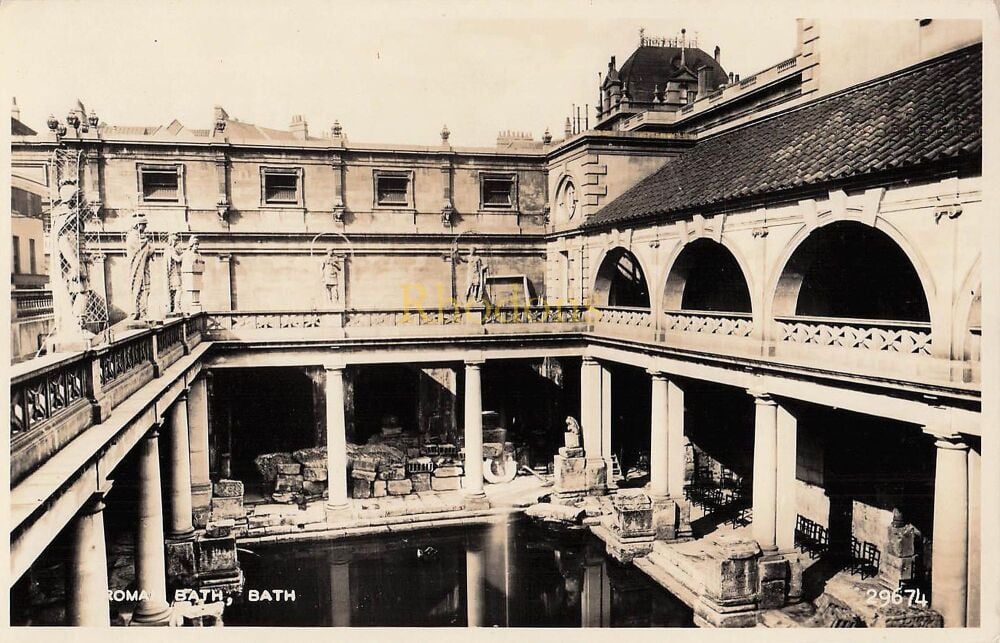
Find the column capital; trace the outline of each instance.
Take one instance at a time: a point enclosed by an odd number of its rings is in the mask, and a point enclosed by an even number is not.
[[[163,418],[158,418],[156,422],[153,427],[148,430],[142,439],[147,440],[156,440],[159,436],[161,427],[164,422]]]
[[[466,369],[481,369],[485,363],[485,359],[465,359],[464,364]]]
[[[952,434],[946,435],[931,433],[932,436],[936,438],[935,447],[939,449],[954,450],[960,450],[965,451],[969,449],[969,446],[961,435],[957,434]]]
[[[588,355],[584,355],[582,358],[582,366],[595,366],[600,365],[598,361],[595,357]]]
[[[777,403],[769,392],[758,388],[747,389],[747,393],[754,398],[755,404],[775,406]]]
[[[80,510],[79,515],[92,515],[102,512],[106,507],[105,499],[111,489],[113,482],[112,480],[106,480],[99,489],[94,492]]]
[[[655,369],[647,369],[647,373],[655,380],[668,380],[668,374],[663,371]]]
[[[326,371],[338,371],[342,373],[346,369],[346,364],[340,362],[336,363],[324,363],[321,367]]]

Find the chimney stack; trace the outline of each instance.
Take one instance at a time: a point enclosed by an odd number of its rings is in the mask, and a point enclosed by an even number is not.
[[[714,50],[714,58],[716,62],[721,64],[721,48],[717,45]]]
[[[571,138],[572,134],[572,128],[571,121],[570,117],[567,117],[565,122],[564,133],[566,139]]]
[[[18,104],[17,106],[16,97],[12,98],[11,112],[11,116],[13,119],[20,120],[20,110]]]
[[[294,137],[299,140],[306,140],[308,136],[307,123],[303,118],[302,115],[293,115],[291,120],[290,129]]]
[[[697,94],[699,98],[704,96],[714,88],[709,87],[710,83],[711,68],[707,66],[700,67],[697,72],[698,84],[698,92]]]

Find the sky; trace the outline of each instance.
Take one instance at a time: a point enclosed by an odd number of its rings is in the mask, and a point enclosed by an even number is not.
[[[795,16],[802,11],[802,2],[759,3],[665,0],[620,2],[557,0],[543,3],[430,1],[298,2],[229,1],[9,0],[0,5],[0,44],[8,94],[16,96],[24,122],[41,131],[50,112],[62,119],[78,97],[105,122],[120,125],[165,125],[175,118],[190,128],[211,128],[213,105],[223,105],[232,118],[286,130],[293,114],[301,114],[317,136],[338,119],[350,141],[381,143],[438,144],[441,125],[449,125],[452,145],[493,145],[499,130],[522,130],[540,138],[546,127],[559,139],[572,104],[594,104],[598,77],[614,54],[620,66],[637,46],[640,26],[651,36],[677,36],[683,27],[709,53],[719,44],[725,69],[745,76],[792,56],[795,45]]]

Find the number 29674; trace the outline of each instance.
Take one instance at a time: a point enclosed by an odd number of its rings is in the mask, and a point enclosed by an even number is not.
[[[890,604],[897,605],[905,604],[910,607],[917,605],[923,607],[927,607],[928,603],[924,594],[917,588],[908,588],[894,591],[886,589],[881,590],[871,589],[866,590],[867,600],[867,604],[878,604],[884,607]]]

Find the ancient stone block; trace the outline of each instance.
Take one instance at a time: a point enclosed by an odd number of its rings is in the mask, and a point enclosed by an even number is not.
[[[503,443],[488,442],[483,444],[483,458],[490,458],[501,457],[503,452]]]
[[[413,492],[412,482],[408,479],[404,479],[400,480],[389,480],[387,484],[389,495],[406,495]]]
[[[366,454],[359,453],[354,456],[352,467],[352,471],[369,471],[375,473],[378,462],[374,456]]]
[[[911,525],[904,525],[900,527],[894,527],[890,526],[888,530],[888,536],[885,547],[885,553],[901,557],[914,556],[916,553],[917,540],[921,534]]]
[[[351,477],[356,480],[363,480],[371,482],[377,479],[377,475],[374,470],[370,471],[364,470],[353,469],[351,473]]]
[[[311,481],[318,482],[327,480],[328,476],[326,466],[321,467],[303,466],[302,469],[302,476],[304,481]]]
[[[197,570],[200,578],[210,578],[231,575],[239,571],[235,539],[231,536],[220,538],[202,538],[196,541],[197,563]]]
[[[284,504],[289,504],[294,502],[297,494],[293,492],[276,492],[271,494],[271,497],[274,502]]]
[[[235,520],[231,519],[225,519],[221,520],[211,521],[207,524],[205,535],[206,537],[215,538],[229,536],[235,527]]]
[[[506,429],[483,429],[483,437],[484,443],[503,443],[506,439]]]
[[[560,491],[583,491],[587,489],[586,482],[586,460],[583,458],[564,458],[557,455],[554,456],[555,488]]]
[[[568,431],[564,433],[564,446],[568,448],[581,448],[580,437],[577,433]]]
[[[431,491],[431,473],[413,473],[410,478],[412,482],[414,492]]]
[[[713,556],[705,567],[706,574],[704,580],[706,591],[713,601],[726,605],[746,604],[754,601],[759,590],[759,572],[757,560],[760,556],[760,547],[754,540],[744,540],[737,536],[723,534],[714,538],[714,549]]]
[[[279,477],[282,475],[297,475],[301,474],[301,463],[293,462],[295,463],[279,463],[276,468]]]
[[[372,487],[372,483],[366,479],[353,478],[352,495],[353,498],[366,499],[371,497]]]
[[[406,470],[405,466],[397,465],[393,465],[389,471],[390,475],[389,480],[402,480],[406,478]]]
[[[435,468],[433,476],[436,478],[448,478],[457,477],[463,475],[463,468],[459,466],[443,466]]]
[[[327,460],[327,448],[325,447],[315,447],[297,450],[291,454],[295,461],[299,463],[304,467],[312,467],[314,468],[321,467],[325,468]]]
[[[246,514],[243,506],[242,497],[213,497],[211,500],[211,520],[218,520],[228,518],[233,518],[242,517]]]
[[[408,458],[413,458],[421,456],[421,449],[418,447],[408,447],[406,450],[406,454]]]
[[[777,559],[761,559],[759,562],[759,577],[762,582],[767,582],[775,580],[785,580],[788,575],[788,562],[782,557]]]
[[[261,477],[267,482],[273,482],[278,473],[278,463],[285,462],[296,462],[291,453],[263,453],[255,458],[253,462],[259,472]]]
[[[242,497],[244,494],[244,486],[243,481],[223,479],[213,484],[213,495],[217,497]]]
[[[382,481],[386,481],[390,479],[391,475],[390,470],[384,467],[380,467],[380,469],[377,473],[377,480]]]
[[[309,495],[320,495],[327,487],[326,482],[310,481],[302,481],[302,488],[303,492]]]
[[[785,580],[761,581],[758,602],[759,609],[776,609],[782,607],[785,602],[786,584]]]
[[[558,450],[559,455],[564,458],[580,458],[584,457],[585,453],[583,449],[578,447],[573,448],[567,447],[560,447]]]
[[[182,586],[190,586],[196,580],[197,564],[194,544],[194,540],[176,542],[167,541],[165,553],[166,561],[166,572],[168,581],[171,585]]]
[[[653,504],[648,495],[640,490],[622,490],[612,498],[612,505],[613,511],[611,525],[616,534],[622,538],[632,538],[653,536]]]
[[[431,477],[431,489],[434,491],[452,491],[461,489],[461,477]]]
[[[388,495],[387,481],[383,480],[376,480],[372,485],[372,497],[378,498],[379,497],[384,497]]]
[[[285,475],[279,473],[275,483],[275,492],[298,492],[302,490],[303,478],[299,475]]]
[[[899,587],[901,582],[913,579],[915,574],[915,569],[916,557],[912,556],[902,557],[889,554],[886,554],[881,557],[879,571],[879,579],[882,584],[891,589],[895,589]]]

